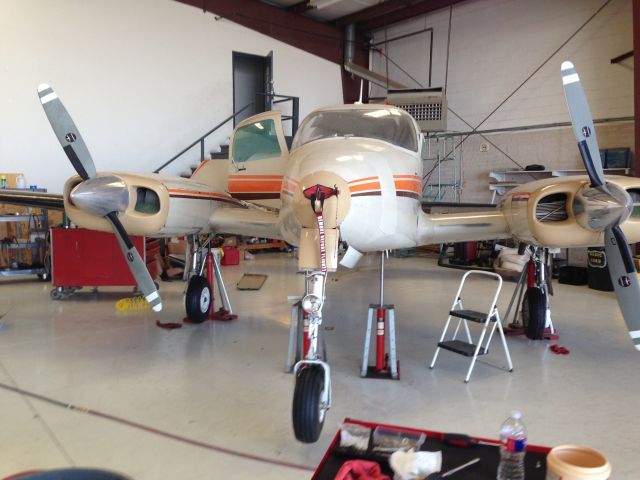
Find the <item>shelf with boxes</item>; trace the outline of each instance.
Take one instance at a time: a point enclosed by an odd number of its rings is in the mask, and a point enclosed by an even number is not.
[[[48,256],[48,244],[47,239],[49,227],[49,210],[5,204],[0,204],[0,276],[23,275],[36,275],[42,279],[49,279]],[[37,187],[25,188],[24,175],[17,173],[0,174],[3,189],[26,191],[46,192],[46,189]]]
[[[0,205],[0,275],[4,276],[20,274],[35,274],[44,279],[48,278],[48,271],[46,265],[48,250],[47,244],[48,224],[48,210],[23,207]]]

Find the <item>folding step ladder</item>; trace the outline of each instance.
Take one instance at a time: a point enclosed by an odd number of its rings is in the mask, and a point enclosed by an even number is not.
[[[489,354],[489,345],[497,327],[508,363],[508,371],[512,372],[513,366],[496,304],[502,285],[502,279],[500,275],[492,272],[476,270],[471,270],[464,274],[456,294],[436,350],[429,368],[433,369],[435,365],[440,349],[448,350],[472,358],[471,363],[467,372],[464,382],[468,383],[478,356]],[[466,280],[470,275],[484,275],[494,277],[499,281],[488,312],[484,313],[472,310],[464,309],[462,302],[461,293]],[[468,322],[474,322],[483,325],[477,344],[473,344]],[[459,319],[450,339],[445,341],[453,317]],[[467,341],[457,339],[461,325],[465,330]],[[487,337],[487,330],[490,330]]]

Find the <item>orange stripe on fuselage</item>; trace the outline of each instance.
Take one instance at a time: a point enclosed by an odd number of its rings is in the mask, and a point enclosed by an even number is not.
[[[214,192],[199,191],[186,189],[179,189],[168,189],[170,194],[181,194],[195,196],[210,197],[214,198],[215,197],[227,199],[232,198],[228,195],[222,194]]]
[[[368,182],[370,183],[365,183],[357,185],[354,185],[349,187],[350,191],[353,193],[372,190],[380,190],[381,187],[379,182]],[[372,178],[376,178],[378,177],[374,177]]]
[[[416,192],[418,193],[421,192],[421,183],[415,180],[394,180],[396,190],[402,190]]]
[[[367,181],[372,180],[376,180],[379,178],[376,176],[372,176],[370,177],[366,177],[358,179],[353,180],[348,182],[349,185],[359,182]]]
[[[417,175],[414,175],[405,174],[401,175],[394,175],[394,179],[412,179],[421,180],[421,177]]]
[[[186,189],[168,189],[170,196],[177,198],[189,198],[193,199],[206,200],[221,201],[233,203],[238,203],[237,200],[228,195],[213,192],[197,191]]]
[[[228,188],[230,192],[241,192],[245,193],[258,192],[279,192],[282,186],[282,176],[253,176],[251,177],[230,177],[228,183]]]

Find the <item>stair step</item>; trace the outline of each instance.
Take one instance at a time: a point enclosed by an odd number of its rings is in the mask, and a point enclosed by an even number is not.
[[[448,341],[438,342],[439,347],[468,357],[472,357],[474,355],[477,345],[466,342],[459,340],[452,340]],[[479,356],[485,354],[485,348],[481,347],[478,354]]]
[[[479,323],[483,323],[486,321],[487,313],[477,312],[479,311],[469,310],[464,309],[462,310],[453,310],[448,313],[452,316]],[[497,318],[498,317],[494,314],[489,321],[495,322]]]
[[[228,156],[228,152],[211,152],[210,154],[210,158],[213,159],[228,159],[229,155]]]

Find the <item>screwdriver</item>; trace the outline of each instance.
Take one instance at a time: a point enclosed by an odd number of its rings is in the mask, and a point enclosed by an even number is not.
[[[465,448],[478,445],[484,445],[497,446],[500,444],[489,442],[483,441],[470,437],[469,435],[453,433],[444,433],[442,442],[445,443],[443,444],[459,447]]]
[[[480,461],[480,458],[476,458],[472,460],[455,468],[451,469],[444,473],[440,473],[438,472],[430,474],[425,480],[439,480],[444,479],[451,475]]]

